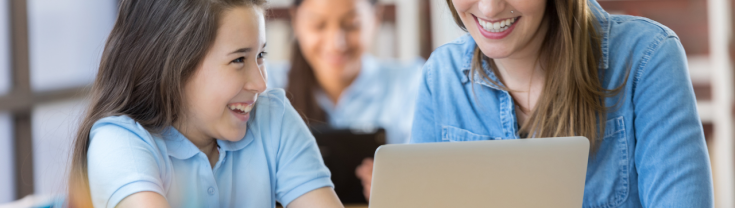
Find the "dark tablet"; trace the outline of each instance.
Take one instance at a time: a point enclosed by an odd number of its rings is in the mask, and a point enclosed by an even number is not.
[[[362,162],[366,158],[373,158],[376,150],[380,145],[385,144],[385,131],[382,129],[335,129],[325,126],[312,126],[310,129],[314,136],[319,147],[326,166],[329,168],[332,175],[332,180],[335,186],[335,191],[343,204],[367,204],[363,192],[363,187],[360,180],[355,173],[356,169]]]

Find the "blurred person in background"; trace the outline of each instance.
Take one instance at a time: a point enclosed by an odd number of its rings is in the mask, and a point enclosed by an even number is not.
[[[309,125],[328,125],[335,128],[382,128],[386,130],[387,143],[406,143],[409,137],[420,76],[420,69],[424,61],[419,58],[409,63],[379,60],[367,53],[370,47],[388,43],[373,43],[379,27],[382,8],[376,0],[295,0],[291,9],[292,25],[295,35],[290,66],[279,67],[275,64],[271,64],[267,67],[269,88],[285,88],[291,103]],[[372,160],[366,159],[358,169],[358,176],[362,179],[367,199],[372,171]]]

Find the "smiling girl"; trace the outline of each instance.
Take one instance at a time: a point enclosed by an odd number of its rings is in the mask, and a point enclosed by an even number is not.
[[[267,91],[263,63],[265,40],[263,0],[125,0],[120,3],[119,16],[105,46],[98,74],[94,85],[91,105],[76,138],[70,182],[70,202],[73,207],[199,207],[275,207],[276,200],[288,207],[342,207],[331,187],[330,174],[324,165],[314,140],[302,120],[285,97],[282,90]]]
[[[583,207],[713,207],[713,185],[706,145],[691,83],[688,77],[686,55],[677,35],[667,27],[646,18],[608,14],[593,0],[446,0],[456,23],[469,34],[437,49],[425,65],[412,130],[411,143],[468,141],[573,136],[586,136],[592,145],[586,177]]]

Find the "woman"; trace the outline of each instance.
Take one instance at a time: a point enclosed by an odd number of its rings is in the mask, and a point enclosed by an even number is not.
[[[365,52],[374,45],[373,40],[379,26],[381,9],[377,4],[377,0],[295,0],[291,11],[293,28],[295,36],[290,66],[279,67],[275,64],[269,66],[269,88],[285,88],[290,100],[294,107],[310,125],[327,125],[337,128],[382,128],[386,129],[388,143],[406,143],[408,140],[419,78],[422,61],[418,59],[408,64],[389,61],[380,61]]]
[[[119,16],[106,44],[93,90],[91,105],[76,138],[70,177],[70,207],[274,207],[277,201],[288,207],[342,207],[332,188],[329,172],[323,163],[314,139],[281,90],[266,91],[263,61],[265,50],[264,0],[125,0],[120,3]]]
[[[446,0],[457,24],[470,34],[437,49],[425,65],[412,132],[411,143],[489,140],[552,137],[579,135],[587,137],[592,145],[586,178],[583,207],[713,207],[713,191],[709,160],[691,83],[688,77],[685,53],[676,34],[664,26],[645,18],[607,14],[594,0]]]
[[[386,130],[387,143],[408,143],[420,75],[420,71],[423,61],[419,58],[409,63],[401,63],[394,61],[380,61],[365,52],[374,45],[373,40],[379,26],[381,9],[376,0],[295,0],[291,12],[295,41],[293,45],[290,66],[278,67],[277,63],[268,66],[268,84],[270,88],[285,88],[293,106],[310,125],[326,125],[336,128],[348,128],[367,129],[382,128]],[[369,198],[370,187],[372,175],[372,159],[366,158],[356,172],[363,184],[365,199]]]

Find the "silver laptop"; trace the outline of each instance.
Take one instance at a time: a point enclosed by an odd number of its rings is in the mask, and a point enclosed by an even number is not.
[[[550,138],[438,143],[383,145],[376,151],[369,208],[436,208],[459,207],[542,207],[546,208],[559,207],[581,207],[582,203],[589,148],[589,140],[583,137]]]

